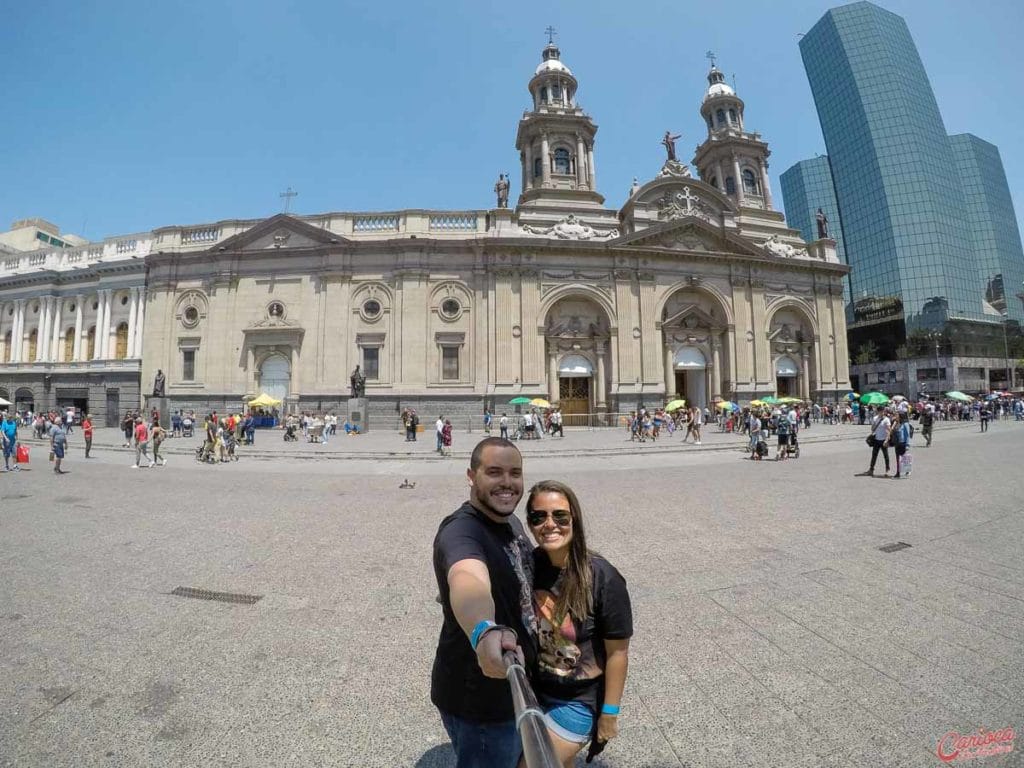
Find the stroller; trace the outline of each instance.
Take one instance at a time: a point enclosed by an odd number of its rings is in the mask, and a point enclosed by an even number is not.
[[[757,438],[754,449],[751,454],[750,458],[753,460],[763,460],[767,456],[769,451],[767,441],[768,430],[761,430]]]
[[[292,424],[287,424],[284,431],[283,440],[287,442],[290,441],[297,441],[298,437],[296,433],[296,425]]]
[[[800,454],[800,449],[797,434],[796,432],[791,432],[789,436],[789,442],[786,448],[786,455],[790,458],[799,458]]]

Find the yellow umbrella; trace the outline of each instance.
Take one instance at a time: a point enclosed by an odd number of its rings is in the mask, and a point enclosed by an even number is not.
[[[273,407],[281,404],[281,401],[273,398],[264,392],[249,402],[249,407]]]
[[[798,404],[803,402],[803,400],[799,398],[791,397],[784,397],[779,400],[780,403],[785,404]]]
[[[761,400],[754,400],[749,403],[753,406],[762,406],[766,404]]]
[[[685,406],[686,401],[683,399],[675,399],[666,404],[665,409],[666,412],[670,412],[676,410]]]
[[[551,406],[550,402],[542,398],[535,398],[531,400],[530,399],[529,404],[539,407],[544,408],[550,408]]]

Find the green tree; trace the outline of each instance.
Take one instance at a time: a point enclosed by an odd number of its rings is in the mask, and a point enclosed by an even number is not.
[[[861,345],[855,355],[854,360],[855,364],[867,364],[877,362],[879,359],[877,346],[874,341],[869,340]]]

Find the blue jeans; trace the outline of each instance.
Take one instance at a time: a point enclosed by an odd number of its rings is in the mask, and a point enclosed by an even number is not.
[[[516,768],[522,750],[520,738],[513,720],[498,722],[482,722],[465,719],[440,711],[442,722],[449,736],[456,758],[455,768]]]

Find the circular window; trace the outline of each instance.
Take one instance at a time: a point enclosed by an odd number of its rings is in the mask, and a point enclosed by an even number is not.
[[[39,305],[37,303],[33,308],[33,313],[38,313],[39,309]]]
[[[98,308],[98,302],[93,302],[92,308],[93,310],[97,310]]]
[[[268,317],[279,319],[283,319],[285,315],[285,309],[283,303],[277,301],[269,303],[267,310]]]
[[[453,298],[448,298],[442,302],[440,310],[442,316],[449,319],[453,319],[459,316],[461,309],[459,302]]]
[[[121,302],[122,306],[127,305],[128,301],[128,297],[126,296],[122,296],[121,298]]]
[[[198,324],[200,316],[198,309],[194,306],[187,306],[182,315],[183,324],[187,327],[194,327]]]
[[[74,303],[70,303],[68,311],[73,313],[76,309],[76,305]]]
[[[375,319],[381,314],[382,308],[380,302],[375,299],[370,299],[363,304],[363,313],[366,318],[371,319]]]
[[[9,308],[8,313],[9,316],[12,316],[13,314],[13,308]]]

